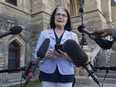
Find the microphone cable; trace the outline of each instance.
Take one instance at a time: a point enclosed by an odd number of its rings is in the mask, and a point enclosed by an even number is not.
[[[20,86],[23,87],[24,87],[23,82],[23,78],[21,76]],[[20,72],[23,74],[23,71]]]
[[[109,71],[107,70],[106,69],[106,73],[103,80],[105,81],[106,78]],[[102,83],[102,87],[104,86],[104,83]]]

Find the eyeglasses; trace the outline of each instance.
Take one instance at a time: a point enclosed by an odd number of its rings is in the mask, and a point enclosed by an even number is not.
[[[63,18],[68,17],[66,16],[68,15],[64,14],[57,13],[56,16],[58,17],[62,16]]]

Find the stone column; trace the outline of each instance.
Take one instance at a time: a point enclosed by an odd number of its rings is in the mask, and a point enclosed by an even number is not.
[[[103,0],[105,1],[101,0],[101,7],[104,17],[105,17],[107,22],[111,22],[112,20],[112,19],[111,16],[112,18],[111,13],[111,0]]]

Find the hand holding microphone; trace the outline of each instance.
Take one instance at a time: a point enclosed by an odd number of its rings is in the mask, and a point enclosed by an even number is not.
[[[89,37],[95,41],[99,46],[105,50],[106,49],[110,49],[112,46],[113,42],[109,40],[105,39],[105,35],[106,36],[111,34],[111,31],[110,30],[106,30],[106,33],[105,30],[101,31],[97,31],[97,30],[94,32],[90,32],[85,29],[85,27],[81,26],[79,26],[78,29],[78,31],[82,33],[86,33]],[[94,36],[93,37],[93,35],[94,35]]]
[[[105,28],[107,29],[98,29],[91,32],[90,31],[90,35],[99,35],[105,37],[111,35],[112,35],[112,29]]]

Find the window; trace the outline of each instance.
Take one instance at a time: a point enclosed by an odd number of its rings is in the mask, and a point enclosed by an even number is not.
[[[111,6],[116,6],[116,0],[111,0]]]
[[[20,67],[20,46],[16,43],[18,42],[14,41],[9,44],[9,48],[8,61],[8,69],[16,69]]]
[[[17,0],[5,0],[6,2],[11,4],[17,6]]]

